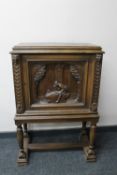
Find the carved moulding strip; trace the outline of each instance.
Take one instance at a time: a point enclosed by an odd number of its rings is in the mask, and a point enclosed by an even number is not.
[[[102,59],[102,54],[97,54],[96,57],[95,70],[94,81],[93,94],[91,107],[91,111],[96,112],[97,111],[98,99],[99,92],[100,80],[101,73]]]
[[[14,81],[15,94],[16,98],[16,107],[17,113],[23,113],[24,111],[24,101],[23,96],[22,85],[21,72],[20,57],[19,55],[14,55],[13,53],[12,58],[13,69]]]
[[[45,74],[46,70],[46,65],[42,64],[39,64],[34,67],[34,68],[36,71],[34,77],[34,81],[36,88],[36,96],[38,96],[38,89],[40,81],[42,80]]]

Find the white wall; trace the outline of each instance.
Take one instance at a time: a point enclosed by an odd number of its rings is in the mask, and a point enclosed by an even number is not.
[[[13,120],[15,112],[15,104],[13,86],[12,70],[11,61],[10,57],[9,52],[14,45],[20,42],[89,42],[101,45],[106,53],[104,56],[102,74],[99,105],[100,119],[100,125],[117,125],[117,18],[117,0],[9,0],[0,0],[0,131],[14,131],[15,129],[14,121]]]

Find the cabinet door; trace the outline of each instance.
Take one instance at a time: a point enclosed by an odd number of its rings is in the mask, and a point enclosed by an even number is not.
[[[23,80],[25,85],[25,89],[24,89],[26,109],[29,110],[58,110],[68,110],[68,111],[73,109],[80,110],[84,110],[89,108],[91,102],[93,83],[94,75],[94,71],[95,57],[91,55],[26,55],[22,57],[23,67],[23,71],[24,71],[23,75]]]

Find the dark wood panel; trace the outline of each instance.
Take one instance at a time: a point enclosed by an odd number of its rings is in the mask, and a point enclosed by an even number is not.
[[[66,103],[71,104],[84,102],[83,99],[83,95],[84,97],[83,91],[85,94],[84,86],[85,88],[85,76],[87,71],[85,68],[85,62],[81,63],[80,62],[70,63],[56,63],[46,64],[38,62],[34,62],[29,66],[30,78],[30,86],[31,92],[30,90],[32,105],[33,103],[42,104],[47,104],[54,103],[52,104]]]

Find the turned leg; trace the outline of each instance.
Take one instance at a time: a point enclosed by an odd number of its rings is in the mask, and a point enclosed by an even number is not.
[[[22,127],[23,126],[19,125],[17,127],[17,138],[20,150],[19,152],[18,163],[18,164],[22,164],[27,161],[24,160],[26,159],[26,155],[24,149],[24,145],[23,147],[24,143],[24,140]]]
[[[20,149],[20,153],[19,158],[24,158],[25,157],[25,153],[23,147],[23,132],[22,127],[23,126],[19,125],[17,127],[17,138],[19,145]]]
[[[96,125],[91,125],[90,129],[89,142],[89,148],[88,153],[92,155],[93,154],[95,154],[94,149],[95,138],[96,132]]]
[[[96,159],[96,157],[94,149],[95,138],[96,132],[96,124],[95,123],[91,123],[90,131],[89,136],[89,146],[85,148],[84,152],[85,150],[86,159],[89,161],[95,161]]]

